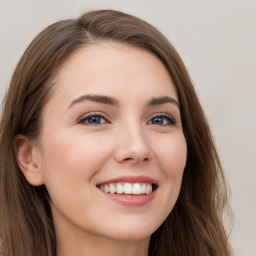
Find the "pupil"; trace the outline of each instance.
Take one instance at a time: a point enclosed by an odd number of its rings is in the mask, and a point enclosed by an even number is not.
[[[153,121],[153,123],[158,124],[163,124],[163,118],[159,117],[155,117]]]
[[[90,124],[91,123],[96,124],[96,123],[100,123],[100,117],[99,116],[96,116],[92,117],[88,120]]]

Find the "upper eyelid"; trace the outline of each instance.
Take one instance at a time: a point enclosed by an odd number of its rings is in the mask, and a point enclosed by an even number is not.
[[[148,118],[149,120],[155,117],[159,116],[163,116],[173,118],[175,120],[177,119],[174,117],[175,116],[165,112],[157,112],[159,113],[155,113],[149,116]]]
[[[110,119],[109,116],[102,112],[98,111],[91,111],[93,112],[89,112],[85,114],[84,114],[77,119],[79,120],[92,116],[98,116],[96,115],[104,117],[106,119]]]
[[[170,114],[165,112],[158,112],[151,115],[151,116],[155,117],[153,116],[159,116],[163,115],[164,116],[168,116],[172,117],[174,116]]]

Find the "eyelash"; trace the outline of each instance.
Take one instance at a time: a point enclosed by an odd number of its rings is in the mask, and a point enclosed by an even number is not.
[[[95,117],[103,119],[102,118],[106,121],[103,124],[108,123],[109,123],[108,118],[106,117],[101,113],[91,113],[89,114],[84,116],[80,119],[78,123],[83,125],[96,126],[100,125],[103,123],[91,123],[90,124],[89,119]]]
[[[153,116],[150,120],[151,123],[152,119],[157,118],[167,119],[167,124],[153,124],[152,122],[152,125],[161,126],[172,126],[176,124],[176,120],[170,115],[166,113],[160,113],[156,114],[154,117]]]
[[[79,124],[92,126],[96,126],[104,124],[109,123],[108,118],[104,115],[101,113],[90,113],[90,114],[83,116],[78,122]],[[151,122],[152,125],[161,126],[172,126],[176,124],[176,120],[170,115],[166,113],[159,113],[152,117],[148,123]],[[158,118],[167,119],[167,123],[163,124],[153,124],[152,121],[154,118]],[[94,117],[99,118],[102,120],[102,118],[104,119],[104,123],[90,123],[90,118],[96,118]]]

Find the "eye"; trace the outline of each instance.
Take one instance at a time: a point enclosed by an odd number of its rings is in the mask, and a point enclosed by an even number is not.
[[[87,125],[99,125],[108,123],[107,119],[102,115],[100,114],[88,114],[90,115],[86,115],[81,118],[78,123],[80,124]]]
[[[149,125],[150,124],[161,126],[175,125],[176,123],[175,119],[171,116],[167,114],[160,114],[155,116],[149,121]]]

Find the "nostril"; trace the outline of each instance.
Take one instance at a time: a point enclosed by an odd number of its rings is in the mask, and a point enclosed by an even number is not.
[[[120,163],[131,163],[135,164],[141,162],[147,163],[152,157],[152,153],[150,149],[148,148],[140,148],[135,145],[131,144],[133,145],[124,146],[124,144],[122,147],[118,146],[115,152],[114,156],[116,160]]]
[[[143,159],[129,157],[127,158],[126,158],[123,160],[127,162],[130,161],[134,163],[142,162],[146,162],[149,161],[149,158],[147,157]]]
[[[135,161],[135,159],[133,158],[126,158],[123,160],[128,161]]]

